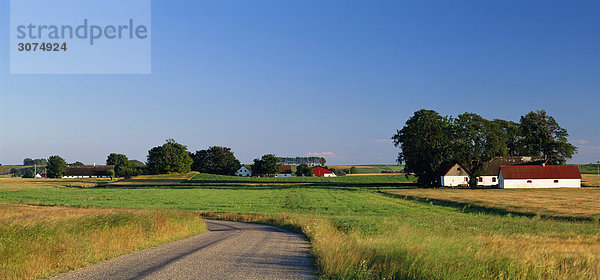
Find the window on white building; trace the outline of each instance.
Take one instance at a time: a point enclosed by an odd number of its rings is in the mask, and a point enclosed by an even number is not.
[[[527,183],[532,183],[532,180],[527,180]]]

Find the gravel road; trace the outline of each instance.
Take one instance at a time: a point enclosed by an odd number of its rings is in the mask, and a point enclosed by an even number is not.
[[[301,235],[292,233],[276,227],[265,225],[224,221],[206,220],[207,226],[210,232],[175,242],[126,255],[88,267],[58,275],[49,279],[96,279],[100,280],[115,279],[316,279],[315,271],[310,267],[309,249],[310,243]]]

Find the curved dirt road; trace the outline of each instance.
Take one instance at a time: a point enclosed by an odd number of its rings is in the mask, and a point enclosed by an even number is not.
[[[193,279],[315,279],[316,275],[311,267],[311,260],[308,255],[310,244],[303,236],[289,232],[279,228],[265,225],[211,220],[205,220],[210,232],[175,242],[126,255],[88,267],[55,276],[51,279]]]

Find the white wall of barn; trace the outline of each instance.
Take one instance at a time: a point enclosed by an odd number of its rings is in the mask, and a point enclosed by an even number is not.
[[[500,174],[500,181],[499,188],[555,188],[577,188],[581,187],[581,179],[503,179],[502,174]]]

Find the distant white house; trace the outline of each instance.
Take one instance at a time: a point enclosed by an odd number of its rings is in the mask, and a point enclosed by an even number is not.
[[[499,187],[503,188],[576,188],[581,187],[581,175],[577,165],[547,165],[543,165],[527,166],[526,165],[516,166],[502,166],[499,173]]]
[[[248,168],[246,166],[242,165],[235,173],[236,176],[247,177],[252,176],[252,171]]]
[[[541,165],[547,163],[542,157],[520,156],[513,156],[511,157],[497,157],[485,164],[482,174],[478,179],[477,185],[487,187],[494,186],[498,186],[499,182],[498,174],[501,166],[532,165]],[[463,186],[467,186],[469,179],[468,170],[460,164],[454,164],[441,178],[441,185],[449,187]]]
[[[36,179],[44,179],[46,178],[46,174],[41,173],[37,173],[34,177]]]
[[[292,175],[292,169],[291,165],[280,165],[280,171],[279,173],[274,176],[276,177],[291,177]]]
[[[464,186],[468,185],[469,176],[466,169],[462,167],[462,166],[458,164],[454,164],[441,178],[441,185],[449,187]]]

